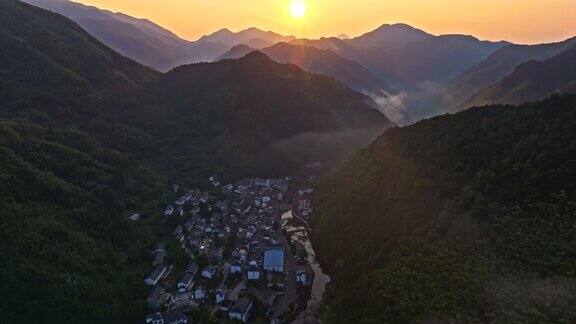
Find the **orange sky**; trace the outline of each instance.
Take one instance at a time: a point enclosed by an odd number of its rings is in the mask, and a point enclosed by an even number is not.
[[[333,36],[344,33],[354,37],[385,23],[405,22],[434,34],[455,33],[472,34],[482,39],[499,40],[504,39],[519,43],[535,43],[561,40],[576,35],[576,0],[301,0],[307,3],[308,11],[303,19],[295,19],[290,16],[290,7],[292,0],[76,0],[76,1],[115,11],[120,11],[136,17],[145,17],[169,29],[184,38],[194,40],[203,35],[225,27],[235,31],[252,26],[285,34],[311,38],[326,36]]]

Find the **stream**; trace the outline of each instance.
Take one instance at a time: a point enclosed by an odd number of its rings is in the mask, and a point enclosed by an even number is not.
[[[307,254],[307,260],[314,274],[311,290],[311,294],[307,304],[306,310],[302,311],[293,323],[317,323],[316,315],[318,308],[321,305],[323,296],[327,285],[330,281],[329,275],[324,272],[316,259],[316,254],[308,235],[307,228],[303,226],[294,226],[289,224],[293,217],[292,211],[288,211],[282,215],[282,226],[290,236],[292,240],[301,244],[304,248]]]

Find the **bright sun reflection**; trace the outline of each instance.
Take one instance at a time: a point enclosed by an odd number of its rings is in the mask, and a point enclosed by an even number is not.
[[[306,3],[302,0],[293,0],[290,8],[291,14],[294,18],[303,18],[306,14],[307,6],[306,8]]]

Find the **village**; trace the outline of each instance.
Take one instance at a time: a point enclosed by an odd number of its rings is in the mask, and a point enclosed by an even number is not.
[[[179,267],[166,261],[168,255],[175,252],[167,249],[167,242],[157,242],[150,251],[150,271],[143,283],[150,287],[146,302],[150,311],[145,323],[163,324],[194,323],[190,315],[203,311],[221,323],[250,322],[285,323],[296,317],[298,312],[306,306],[314,276],[307,259],[306,251],[292,238],[284,226],[293,218],[308,227],[308,218],[311,212],[310,199],[311,187],[294,185],[289,177],[277,179],[247,179],[231,184],[222,185],[216,175],[209,178],[211,190],[185,189],[174,185],[172,189],[180,197],[164,209],[162,217],[173,220],[175,225],[169,239],[178,244],[172,244],[183,251],[188,259],[186,265]]]

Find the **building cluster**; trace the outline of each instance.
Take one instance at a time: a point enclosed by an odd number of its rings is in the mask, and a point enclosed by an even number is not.
[[[177,219],[171,235],[189,259],[189,264],[181,270],[165,261],[167,253],[165,244],[157,243],[151,250],[152,269],[144,282],[151,287],[147,302],[152,312],[146,319],[146,323],[161,324],[186,323],[186,314],[200,307],[224,314],[231,320],[248,321],[259,294],[250,293],[248,288],[274,290],[284,295],[283,289],[287,281],[287,266],[291,265],[287,260],[291,253],[280,225],[280,210],[289,208],[285,201],[288,191],[290,178],[274,179],[247,179],[233,184],[221,185],[216,175],[208,179],[214,190],[207,191],[174,189],[182,195],[164,210],[164,217]],[[293,264],[295,276],[291,280],[301,284],[308,284],[308,273],[306,267]]]

